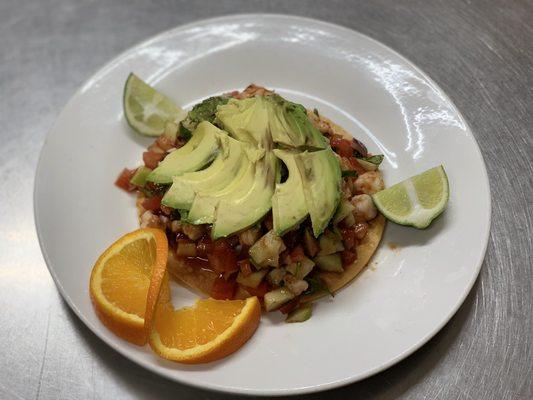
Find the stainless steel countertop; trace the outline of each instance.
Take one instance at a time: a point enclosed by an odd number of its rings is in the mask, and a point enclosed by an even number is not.
[[[272,12],[305,15],[348,26],[387,44],[417,64],[445,90],[469,122],[484,155],[490,177],[493,206],[490,242],[480,277],[461,309],[439,334],[413,356],[377,376],[341,389],[307,397],[337,399],[533,399],[533,225],[532,221],[533,191],[533,2],[529,1],[327,1],[141,1],[1,0],[0,7],[0,175],[3,188],[0,192],[0,399],[163,399],[224,398],[221,394],[197,390],[162,379],[123,358],[100,341],[77,319],[60,297],[45,266],[34,229],[32,195],[35,167],[44,138],[60,111],[77,87],[109,59],[137,42],[159,32],[196,19],[238,12]]]

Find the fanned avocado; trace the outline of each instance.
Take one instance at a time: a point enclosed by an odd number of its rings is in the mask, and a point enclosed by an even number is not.
[[[237,174],[231,184],[222,189],[216,190],[205,190],[198,193],[197,194],[192,204],[187,217],[187,221],[193,224],[200,224],[213,223],[214,221],[216,208],[222,198],[230,193],[234,192],[237,188],[250,187],[253,183],[255,172],[255,164],[243,157],[243,161]]]
[[[294,148],[305,146],[306,139],[300,130],[294,131],[289,125],[285,115],[283,106],[278,101],[271,101],[269,109],[269,120],[272,139],[275,143]]]
[[[232,98],[227,104],[218,106],[216,114],[217,119],[228,132],[236,139],[261,145],[266,148],[269,140],[287,147],[300,148],[323,149],[327,144],[323,136],[312,124],[309,120],[305,109],[302,105],[290,102],[277,95],[259,96],[240,100]]]
[[[205,121],[199,124],[192,137],[186,145],[181,148],[174,151],[166,156],[164,160],[148,176],[147,180],[159,184],[171,184],[174,176],[178,176],[187,172],[196,171],[202,168],[211,162],[217,154],[220,146],[220,139],[221,135],[225,135],[225,133],[209,122]]]
[[[263,158],[255,164],[255,175],[251,186],[245,181],[246,185],[242,187],[238,187],[232,192],[223,197],[217,207],[212,233],[214,239],[227,236],[244,229],[258,222],[270,209],[272,204],[271,201],[276,181],[279,177],[278,162],[276,158],[271,152],[267,152]]]
[[[269,115],[267,107],[267,100],[262,97],[255,97],[241,100],[231,99],[227,104],[219,106],[216,114],[217,120],[221,122],[224,128],[235,138],[242,141],[257,144],[263,143],[268,133],[268,129]]]
[[[271,104],[271,117],[270,124],[272,137],[275,142],[286,146],[299,148],[304,147],[314,149],[323,149],[327,147],[327,142],[323,136],[312,124],[307,115],[307,111],[302,105],[288,101],[278,95],[273,95],[268,97]]]
[[[197,193],[205,189],[219,190],[228,186],[235,178],[245,157],[244,148],[246,144],[233,139],[226,135],[221,135],[221,149],[214,161],[209,167],[200,171],[186,173],[180,176],[175,176],[171,187],[166,193],[162,200],[162,204],[175,209],[182,209],[189,210]]]
[[[288,171],[288,177],[285,182],[276,184],[275,192],[272,198],[272,204],[273,222],[274,230],[278,236],[282,236],[286,232],[301,223],[308,215],[308,211],[305,199],[301,177],[295,158],[297,153],[276,149],[273,153],[286,164]]]
[[[277,95],[270,95],[238,100],[218,97],[208,99],[193,108],[181,127],[196,127],[189,142],[183,147],[169,154],[148,177],[149,181],[161,184],[173,183],[164,197],[161,204],[180,210],[188,210],[186,219],[193,224],[213,223],[212,235],[215,239],[233,234],[258,222],[273,207],[274,229],[277,235],[282,235],[299,224],[310,214],[314,236],[319,236],[328,224],[339,202],[341,175],[339,162],[325,139],[311,123],[303,106],[288,101]],[[277,157],[284,161],[289,173],[287,181],[280,185],[280,169]],[[292,150],[272,149],[276,144]],[[216,127],[213,123],[223,127],[231,136]]]
[[[314,236],[317,237],[324,231],[335,212],[339,202],[340,198],[341,172],[339,160],[331,149],[331,148],[313,152],[306,151],[297,155],[295,158],[301,176],[306,203],[308,209],[310,214]]]

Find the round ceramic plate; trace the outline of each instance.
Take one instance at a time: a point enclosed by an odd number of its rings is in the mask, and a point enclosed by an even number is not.
[[[452,317],[467,295],[477,277],[486,248],[490,223],[490,201],[487,174],[478,146],[462,116],[441,89],[413,64],[382,44],[346,28],[304,18],[269,15],[240,15],[202,21],[165,32],[123,53],[90,78],[69,101],[48,136],[41,155],[35,182],[35,215],[38,234],[45,260],[61,294],[84,323],[111,347],[142,366],[171,379],[196,386],[231,392],[274,395],[318,391],[361,380],[403,359],[424,344]],[[313,317],[303,324],[285,324],[278,314],[264,315],[257,333],[241,350],[226,359],[206,365],[187,366],[161,360],[147,348],[137,347],[117,338],[100,323],[92,308],[88,292],[89,273],[99,254],[118,237],[138,227],[133,197],[116,188],[113,183],[122,168],[140,165],[142,151],[151,141],[134,134],[125,122],[122,109],[122,92],[125,79],[132,70],[185,108],[210,95],[241,88],[252,82],[272,88],[289,99],[318,110],[341,125],[366,144],[371,152],[386,155],[382,166],[387,186],[437,165],[444,164],[452,188],[447,211],[426,230],[418,230],[389,223],[380,248],[364,272],[333,299],[324,299],[316,305]],[[176,289],[176,305],[190,304],[194,297],[184,289]]]

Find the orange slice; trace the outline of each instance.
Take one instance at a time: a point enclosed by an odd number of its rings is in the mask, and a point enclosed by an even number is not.
[[[137,230],[123,236],[110,246],[98,259],[93,268],[90,280],[90,295],[97,314],[100,319],[109,329],[122,338],[138,345],[145,345],[152,323],[152,319],[160,291],[162,301],[169,301],[168,280],[165,276],[168,253],[168,244],[166,235],[162,230],[146,228]],[[164,290],[160,290],[164,280]]]
[[[190,364],[206,363],[220,359],[236,351],[253,335],[260,321],[261,307],[257,297],[251,297],[245,300],[219,300],[209,299],[197,300],[193,307],[187,307],[175,310],[170,301],[161,297],[157,305],[149,342],[153,350],[162,357],[174,361]]]

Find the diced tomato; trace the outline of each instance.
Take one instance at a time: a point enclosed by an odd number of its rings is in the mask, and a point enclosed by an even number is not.
[[[250,295],[259,297],[260,298],[264,297],[264,295],[271,289],[266,281],[262,281],[258,286],[257,288],[247,287],[249,286],[243,286],[244,289],[250,293]]]
[[[368,224],[364,222],[362,223],[356,223],[353,229],[354,229],[354,231],[356,238],[360,240],[364,238],[366,236],[368,229]]]
[[[350,250],[354,248],[356,246],[357,242],[356,234],[354,229],[348,228],[345,228],[341,229],[341,234],[344,246],[346,250]]]
[[[158,147],[165,151],[169,150],[174,147],[174,143],[169,137],[165,135],[162,135],[157,138],[156,143]]]
[[[131,177],[132,178],[136,171],[137,170],[130,170],[126,168],[125,168],[118,177],[115,183],[116,186],[128,192],[133,192],[136,188],[136,187],[130,183]]]
[[[282,314],[287,314],[289,313],[298,307],[299,303],[299,297],[297,297],[280,307],[279,310]]]
[[[346,266],[352,264],[356,259],[357,261],[357,251],[356,253],[355,248],[351,250],[345,250],[341,253],[341,257],[343,266]]]
[[[235,280],[231,278],[229,280],[225,280],[221,275],[215,279],[211,291],[211,296],[212,298],[220,300],[233,299],[237,288],[237,284]]]
[[[342,157],[349,157],[353,156],[354,150],[352,147],[351,142],[348,140],[344,139],[340,136],[336,135],[334,135],[330,140],[331,147],[336,150],[337,153]]]
[[[239,99],[240,97],[240,92],[237,90],[235,90],[227,94],[231,97]]]
[[[143,159],[145,166],[151,169],[155,169],[158,165],[159,161],[160,161],[165,157],[165,153],[157,153],[153,151],[148,151],[143,153]]]
[[[197,255],[201,257],[207,257],[209,253],[211,253],[213,249],[213,244],[211,239],[210,234],[205,234],[200,240],[197,244]]]
[[[229,272],[238,270],[237,259],[236,251],[232,248],[228,241],[224,239],[219,239],[213,243],[213,247],[212,251],[208,256],[209,261],[211,266],[213,270],[221,272]]]
[[[161,196],[152,196],[154,197],[146,198],[142,203],[142,207],[147,210],[154,211],[156,211],[160,209],[161,202],[162,198]]]
[[[194,269],[210,269],[210,265],[208,261],[208,260],[202,258],[196,257],[186,257],[182,259],[188,267],[190,267]]]
[[[295,263],[301,261],[303,261],[305,258],[305,254],[302,246],[300,245],[298,245],[291,251],[290,256],[292,262]]]
[[[245,259],[237,262],[237,263],[239,266],[240,271],[244,277],[249,276],[252,272],[252,268],[249,259]]]

